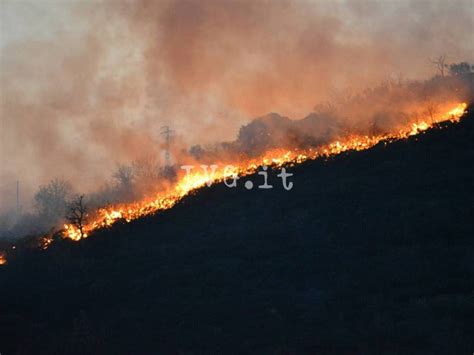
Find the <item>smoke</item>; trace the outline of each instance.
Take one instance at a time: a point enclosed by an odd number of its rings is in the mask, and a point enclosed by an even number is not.
[[[407,1],[393,2],[371,1],[352,2],[306,1],[272,1],[163,0],[159,1],[49,2],[39,4],[2,1],[1,55],[1,105],[0,184],[6,186],[20,179],[24,208],[37,187],[56,176],[69,180],[81,191],[92,191],[109,177],[116,164],[141,158],[151,153],[159,155],[163,147],[158,127],[167,124],[176,130],[175,151],[195,143],[204,144],[235,139],[240,127],[254,117],[274,111],[294,119],[303,117],[319,103],[326,101],[334,90],[361,90],[389,77],[402,75],[412,78],[423,78],[436,73],[428,58],[446,53],[449,62],[473,61],[474,45],[472,40],[474,11],[472,1]],[[14,189],[1,189],[1,210],[14,207]]]

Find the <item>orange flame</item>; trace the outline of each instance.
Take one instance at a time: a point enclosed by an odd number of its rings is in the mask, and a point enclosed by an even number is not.
[[[388,142],[406,138],[424,131],[438,123],[446,121],[458,122],[467,108],[467,104],[461,103],[445,113],[440,115],[429,121],[418,121],[395,133],[370,136],[350,136],[343,140],[339,140],[318,148],[313,148],[303,151],[294,150],[286,151],[279,149],[268,152],[261,157],[237,163],[235,170],[217,171],[213,174],[198,171],[182,176],[170,191],[159,194],[152,199],[148,199],[138,202],[107,207],[99,209],[95,214],[91,221],[84,226],[82,235],[76,226],[68,224],[64,225],[63,236],[76,241],[86,238],[94,230],[110,226],[119,220],[131,221],[140,217],[152,214],[172,207],[185,196],[194,190],[202,187],[211,182],[219,182],[236,174],[243,176],[254,173],[260,165],[272,165],[278,167],[288,164],[298,164],[305,161],[338,154],[351,150],[359,151],[368,149],[382,141]]]
[[[441,122],[458,122],[465,112],[467,107],[467,103],[460,103],[444,113],[431,117],[429,121],[421,120],[416,120],[397,132],[393,133],[369,136],[365,135],[353,135],[320,147],[303,150],[291,150],[277,149],[267,152],[261,157],[242,161],[238,163],[234,163],[235,169],[216,170],[214,174],[203,171],[197,171],[181,176],[173,188],[158,194],[152,198],[137,202],[117,205],[99,209],[89,217],[89,222],[83,226],[83,234],[75,225],[65,224],[62,233],[62,237],[77,241],[86,238],[95,230],[108,227],[120,220],[129,222],[135,219],[169,209],[191,192],[210,183],[220,182],[235,175],[243,176],[255,173],[260,165],[279,167],[286,165],[292,165],[323,157],[328,157],[352,150],[359,151],[368,149],[381,142],[387,143],[419,134]],[[40,248],[47,249],[53,242],[53,237],[48,235],[40,239]],[[0,250],[0,265],[7,264],[6,254]]]
[[[1,252],[0,253],[0,265],[4,265],[8,262],[7,261],[5,253]]]

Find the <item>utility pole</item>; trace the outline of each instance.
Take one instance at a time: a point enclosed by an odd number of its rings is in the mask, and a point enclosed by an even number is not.
[[[174,131],[169,128],[170,127],[166,125],[161,127],[161,132],[160,134],[165,137],[165,144],[166,142],[165,149],[165,157],[166,167],[170,167],[171,165],[170,152],[170,142]]]
[[[20,215],[20,206],[19,185],[19,180],[17,180],[16,185],[16,205],[17,215]]]

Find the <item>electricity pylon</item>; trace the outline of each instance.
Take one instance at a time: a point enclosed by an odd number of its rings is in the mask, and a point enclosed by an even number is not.
[[[173,135],[174,131],[169,128],[170,127],[166,125],[161,127],[161,130],[160,135],[164,136],[165,138],[165,163],[167,167],[171,167],[170,147],[170,142]]]

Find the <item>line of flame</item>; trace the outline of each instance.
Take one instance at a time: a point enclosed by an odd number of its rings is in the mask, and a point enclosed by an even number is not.
[[[360,136],[354,135],[318,148],[312,148],[304,151],[292,150],[288,151],[278,150],[273,150],[258,158],[240,162],[234,171],[217,171],[211,176],[204,172],[195,172],[182,176],[171,191],[156,196],[152,199],[146,199],[142,201],[103,208],[96,211],[92,220],[84,226],[82,235],[76,226],[69,224],[64,225],[63,236],[77,241],[88,237],[92,231],[110,226],[119,220],[129,221],[164,210],[169,209],[192,191],[202,187],[210,182],[218,182],[236,175],[243,176],[254,173],[260,165],[270,165],[278,167],[290,164],[298,164],[305,161],[338,154],[351,150],[359,151],[368,149],[382,141],[388,142],[403,139],[420,133],[441,122],[447,121],[458,122],[467,109],[467,104],[461,103],[445,113],[433,118],[429,121],[423,120],[413,123],[395,133],[370,136],[366,135]],[[52,237],[45,237],[43,247],[49,246]]]
[[[351,150],[359,151],[368,149],[381,142],[388,143],[419,134],[441,122],[458,122],[467,110],[467,103],[459,103],[443,114],[433,117],[429,120],[422,120],[409,124],[404,128],[395,133],[369,136],[365,135],[353,135],[348,137],[317,148],[311,148],[304,151],[275,149],[258,158],[243,161],[239,163],[235,170],[226,170],[218,172],[211,176],[203,172],[196,172],[184,175],[178,181],[172,190],[159,194],[153,198],[138,202],[100,208],[90,218],[88,223],[84,226],[82,235],[76,226],[67,223],[61,233],[63,237],[76,241],[86,238],[95,230],[108,227],[120,220],[131,221],[138,218],[171,208],[185,196],[191,192],[204,186],[210,182],[219,182],[236,175],[243,176],[255,173],[260,166],[273,166],[277,168],[287,165],[292,165],[323,157],[327,157]],[[52,244],[53,240],[52,234],[40,238],[40,247],[46,249]],[[6,252],[0,251],[0,265],[5,265],[7,261]]]

